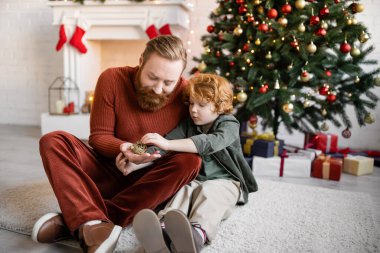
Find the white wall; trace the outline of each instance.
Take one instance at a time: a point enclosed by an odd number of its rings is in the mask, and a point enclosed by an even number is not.
[[[47,111],[48,106],[47,97],[49,85],[54,78],[63,74],[62,57],[61,52],[56,52],[55,47],[58,37],[58,28],[51,25],[52,19],[52,11],[47,5],[47,0],[0,0],[0,124],[40,125],[40,113]],[[342,147],[349,146],[353,148],[373,148],[380,149],[380,110],[378,105],[373,113],[377,122],[364,128],[359,128],[356,124],[356,118],[352,118],[354,125],[351,138],[346,140],[341,137],[340,132],[344,129],[334,129],[330,123],[330,133],[336,133],[340,136],[339,140]],[[204,51],[199,37],[206,33],[206,27],[212,22],[208,19],[209,13],[217,7],[216,0],[191,0],[195,5],[194,11],[191,16],[191,25],[195,33],[187,38],[192,42],[191,46],[192,52],[190,56],[198,56]],[[380,25],[380,17],[376,15],[380,8],[380,0],[363,0],[365,11],[357,16],[359,20],[364,22],[372,35],[372,40],[366,43],[374,44],[377,48],[371,57],[380,61],[380,34],[375,32]],[[282,128],[279,136],[284,138],[290,143],[302,145],[303,136],[299,133],[289,136]],[[189,62],[189,69],[197,64]],[[374,91],[380,96],[380,87]]]

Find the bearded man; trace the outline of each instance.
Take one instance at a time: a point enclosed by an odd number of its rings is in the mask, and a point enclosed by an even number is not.
[[[57,131],[44,135],[40,141],[40,153],[47,176],[56,196],[62,213],[49,213],[41,217],[34,225],[32,235],[34,241],[42,243],[52,243],[73,236],[80,241],[84,252],[112,252],[121,232],[121,228],[130,224],[138,211],[145,208],[154,209],[173,195],[183,186],[195,178],[199,171],[201,160],[198,155],[189,153],[170,153],[160,158],[158,153],[141,155],[134,155],[128,147],[139,140],[146,133],[153,132],[164,135],[174,128],[187,113],[181,98],[182,91],[186,82],[181,76],[186,66],[186,51],[181,40],[174,36],[160,36],[148,42],[137,67],[121,67],[108,69],[101,74],[96,85],[93,107],[91,112],[89,146],[70,134],[62,131]],[[140,163],[153,162],[148,167],[124,176],[123,169],[129,162]]]

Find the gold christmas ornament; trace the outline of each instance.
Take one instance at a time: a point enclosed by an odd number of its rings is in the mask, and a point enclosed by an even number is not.
[[[265,58],[268,60],[272,59],[272,56],[270,51],[266,54]]]
[[[242,103],[246,101],[248,97],[246,93],[242,90],[237,94],[237,100]]]
[[[288,65],[287,69],[290,70],[293,68],[293,64],[289,64],[291,65]]]
[[[254,0],[254,5],[260,5],[261,4],[261,0]]]
[[[317,50],[317,46],[311,41],[309,45],[308,43],[307,50],[308,52],[312,54],[314,54]]]
[[[298,31],[301,32],[305,32],[306,28],[304,24],[302,22],[298,27]]]
[[[217,7],[217,8],[213,10],[213,14],[217,16],[219,15],[221,11],[221,7]]]
[[[369,35],[363,31],[359,36],[359,41],[362,43],[364,43],[368,41],[369,37]]]
[[[303,104],[304,108],[307,108],[311,106],[311,104],[309,100],[307,99],[306,99]]]
[[[350,52],[351,56],[355,57],[360,55],[360,53],[361,53],[359,49],[355,47],[352,47],[352,48]]]
[[[242,66],[244,67],[241,67],[241,70],[244,71],[246,70],[246,67]]]
[[[358,22],[358,20],[357,19],[353,17],[351,20],[352,20],[352,25],[356,25]]]
[[[357,84],[360,82],[360,78],[357,76],[356,75],[354,82]]]
[[[321,23],[321,28],[325,29],[326,31],[328,29],[328,25],[327,22],[326,23],[323,19]]]
[[[288,22],[287,18],[283,17],[281,17],[277,20],[278,22],[281,26],[286,27],[288,23]]]
[[[327,111],[324,107],[321,111],[321,113],[324,117],[325,116],[327,115]]]
[[[350,7],[353,13],[359,13],[364,11],[364,6],[363,4],[353,3],[348,7]]]
[[[367,113],[364,118],[365,123],[370,124],[374,123],[375,121],[375,119],[371,113]]]
[[[375,80],[375,84],[376,86],[380,86],[380,77],[376,77]]]
[[[255,45],[259,46],[261,44],[261,40],[259,38],[255,40]]]
[[[211,51],[209,47],[208,46],[203,49],[205,49],[205,53],[210,53]]]
[[[258,5],[257,10],[259,14],[263,14],[265,10],[264,10],[263,6],[259,6]]]
[[[233,33],[234,35],[239,36],[243,33],[243,30],[240,26],[239,24],[234,30]]]
[[[231,73],[227,72],[225,74],[226,77],[230,76],[230,74]]]
[[[305,0],[297,0],[295,3],[295,7],[298,9],[303,9],[304,8],[306,4]]]
[[[198,67],[197,67],[199,71],[203,72],[207,67],[207,66],[204,61],[203,61],[199,63]]]
[[[353,24],[352,20],[353,19],[349,17],[348,19],[347,17],[346,24],[348,25],[352,25]]]
[[[294,108],[294,105],[293,104],[288,102],[289,103],[285,103],[282,107],[283,111],[287,113],[289,113],[293,112]]]
[[[320,128],[322,131],[328,131],[329,129],[329,127],[327,123],[325,122],[324,121]]]

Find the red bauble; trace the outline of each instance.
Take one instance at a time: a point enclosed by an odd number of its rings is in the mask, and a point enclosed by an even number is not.
[[[327,95],[329,90],[329,87],[325,85],[319,88],[319,94],[322,95]]]
[[[263,85],[263,87],[262,85],[259,89],[259,93],[263,94],[266,93],[268,88],[267,87]]]
[[[269,87],[269,85],[270,84],[266,83],[262,86],[266,89],[270,88]]]
[[[320,22],[320,18],[317,16],[311,16],[310,21],[310,25],[316,25]]]
[[[253,125],[257,124],[258,119],[256,115],[254,114],[252,114],[249,119],[249,123]]]
[[[220,51],[216,51],[215,55],[217,56],[215,57],[220,57],[221,56],[221,52]]]
[[[207,28],[207,31],[210,33],[214,32],[215,28],[213,25],[209,25]]]
[[[268,10],[267,15],[267,17],[271,19],[275,19],[278,15],[278,13],[276,9],[272,8],[273,9]]]
[[[349,53],[351,51],[351,47],[349,43],[345,42],[346,43],[342,43],[340,47],[340,51],[345,54]]]
[[[229,65],[230,67],[234,67],[235,66],[235,62],[231,61],[230,63],[229,61]]]
[[[256,19],[252,16],[248,16],[247,19],[247,21],[251,23],[252,22]]]
[[[324,28],[319,28],[315,31],[315,35],[320,36],[326,36],[327,32]]]
[[[221,32],[219,35],[218,33],[218,37],[219,41],[223,41],[224,40],[224,36]]]
[[[332,74],[330,70],[326,70],[325,72],[326,76],[331,77]]]
[[[290,4],[286,4],[284,5],[283,5],[281,9],[282,13],[287,14],[289,14],[292,10],[292,8]]]
[[[327,16],[329,14],[329,10],[326,6],[322,8],[319,13],[320,13],[321,17]]]
[[[249,44],[247,43],[246,42],[243,46],[243,51],[247,52],[248,50],[249,52]]]
[[[331,103],[333,103],[336,99],[336,95],[332,93],[330,93],[327,97],[327,101]]]
[[[258,27],[258,30],[263,32],[267,32],[269,28],[267,24],[263,23],[264,24],[260,24]]]
[[[346,129],[342,131],[342,136],[345,138],[350,138],[351,137],[351,133],[348,127]]]
[[[290,41],[290,45],[294,48],[298,47],[298,42],[299,41],[295,40],[291,42]]]
[[[308,72],[307,71],[303,71],[301,74],[302,77],[307,77],[308,76]]]
[[[236,3],[239,4],[243,4],[244,2],[244,0],[236,0]]]
[[[238,9],[239,14],[243,14],[247,12],[248,11],[246,7],[244,6],[240,6]]]
[[[335,0],[333,1],[337,4],[340,3],[340,0]]]

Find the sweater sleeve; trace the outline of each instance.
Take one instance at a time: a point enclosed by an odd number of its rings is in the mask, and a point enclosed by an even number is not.
[[[90,118],[90,130],[89,145],[93,147],[93,149],[102,155],[114,159],[120,152],[120,145],[126,141],[124,141],[115,137],[115,123],[116,123],[115,106],[115,75],[112,69],[108,69],[101,74],[99,78],[95,89],[94,100]]]

